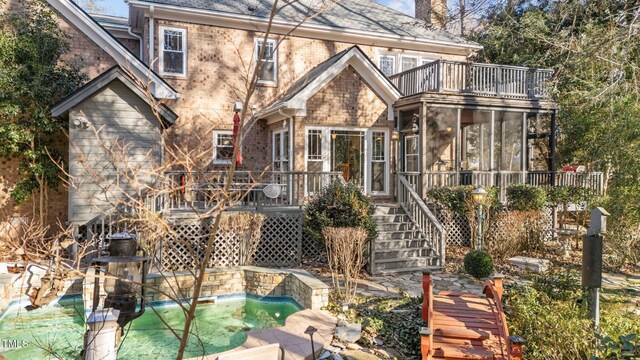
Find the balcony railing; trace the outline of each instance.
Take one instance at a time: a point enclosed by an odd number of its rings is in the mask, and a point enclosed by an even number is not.
[[[603,173],[599,172],[587,172],[583,173],[565,172],[533,171],[529,172],[513,171],[464,171],[460,172],[450,171],[439,172],[435,171],[424,172],[426,189],[441,187],[451,187],[463,185],[490,187],[497,186],[500,190],[500,198],[502,202],[506,201],[506,190],[510,185],[526,184],[544,188],[549,188],[553,186],[565,186],[580,187],[588,189],[597,195],[604,195],[604,180]]]
[[[341,172],[281,172],[271,171],[265,172],[235,171],[233,182],[229,185],[230,206],[247,207],[260,210],[264,208],[273,207],[303,206],[310,197],[335,180],[342,180]],[[227,173],[223,171],[210,171],[187,175],[179,171],[166,173],[170,190],[166,197],[165,209],[171,210],[208,209],[216,205],[227,180]],[[265,191],[266,187],[270,187],[270,191]]]
[[[408,96],[425,92],[452,93],[520,99],[545,99],[550,97],[549,82],[553,74],[553,70],[490,64],[449,61],[450,60],[439,60],[388,77],[404,96]]]

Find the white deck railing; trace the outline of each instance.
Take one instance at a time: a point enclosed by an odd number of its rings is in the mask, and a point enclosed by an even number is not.
[[[545,99],[550,96],[549,83],[554,71],[547,69],[536,69],[524,67],[451,61],[447,60],[439,60],[388,77],[404,96],[408,96],[425,92],[457,93],[520,99]]]
[[[434,254],[438,256],[437,265],[441,267],[445,265],[445,247],[446,246],[444,229],[433,213],[431,212],[415,189],[414,185],[410,183],[404,175],[399,175],[398,192],[398,201],[420,232],[427,245]]]

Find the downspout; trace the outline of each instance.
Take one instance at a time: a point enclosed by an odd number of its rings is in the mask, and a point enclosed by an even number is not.
[[[144,63],[144,42],[143,37],[139,35],[134,33],[131,26],[129,26],[128,29],[128,34],[134,37],[139,40],[139,57]]]
[[[155,8],[152,4],[149,9],[149,61],[148,63],[150,68],[153,69],[154,65],[154,55],[155,57],[154,50],[155,37],[154,20],[154,12]]]

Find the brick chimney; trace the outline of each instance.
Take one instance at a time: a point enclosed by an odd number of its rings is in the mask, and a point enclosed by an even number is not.
[[[423,20],[432,25],[434,28],[443,29],[445,28],[447,13],[446,0],[415,0],[415,17],[418,19]]]

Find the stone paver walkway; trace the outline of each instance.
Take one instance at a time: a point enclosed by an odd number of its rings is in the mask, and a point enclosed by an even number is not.
[[[393,297],[399,297],[403,295],[414,297],[422,296],[422,272],[415,272],[413,273],[384,275],[382,276],[371,276],[363,280],[359,280],[358,289],[359,296],[373,296],[386,298]],[[441,291],[457,291],[481,295],[482,291],[482,285],[480,282],[453,274],[448,274],[440,272],[436,272],[432,274],[432,279],[434,283],[434,293]]]

